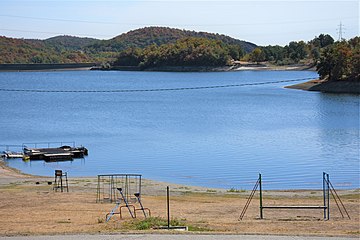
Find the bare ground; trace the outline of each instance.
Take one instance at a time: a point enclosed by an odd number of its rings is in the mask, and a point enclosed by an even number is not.
[[[327,81],[316,79],[318,80],[313,80],[289,86],[284,87],[286,88],[297,89],[301,90],[314,91],[330,93],[339,93],[356,94],[360,94],[360,82],[358,81]]]
[[[128,213],[124,210],[124,217],[121,221],[118,215],[114,216],[109,222],[105,222],[105,215],[114,207],[114,203],[96,203],[96,194],[97,178],[70,178],[69,193],[54,192],[48,182],[52,182],[54,178],[35,177],[21,174],[0,164],[0,235],[22,235],[98,233],[135,232],[128,227],[132,220]],[[211,189],[170,184],[171,194],[171,217],[182,220],[188,225],[195,227],[200,231],[211,232],[251,234],[302,235],[327,236],[348,236],[359,237],[360,233],[359,212],[360,214],[359,190],[348,190],[339,192],[346,207],[352,219],[342,218],[334,202],[331,202],[331,221],[323,221],[321,210],[264,210],[264,220],[259,220],[259,202],[258,194],[250,205],[243,221],[238,221],[239,216],[249,194],[249,191],[230,193],[223,189]],[[321,191],[293,191],[264,191],[264,205],[322,205]],[[165,191],[167,183],[144,180],[142,198],[144,206],[150,208],[153,216],[166,217],[166,204]],[[157,233],[161,230],[143,230],[142,233],[146,232]],[[139,219],[143,219],[140,213]]]

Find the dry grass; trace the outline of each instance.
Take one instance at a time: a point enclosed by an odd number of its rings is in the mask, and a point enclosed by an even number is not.
[[[245,203],[248,192],[230,193],[223,191],[186,187],[172,186],[171,216],[186,223],[193,229],[232,233],[302,235],[316,235],[327,236],[338,235],[359,236],[359,190],[341,192],[344,203],[353,220],[342,219],[333,201],[332,204],[330,221],[322,220],[322,210],[284,210],[278,211],[269,209],[264,211],[265,220],[259,220],[259,200],[254,198],[243,221],[238,221],[239,215]],[[1,184],[0,176],[0,235],[48,234],[67,233],[94,233],[125,232],[132,231],[129,224],[132,220],[125,208],[124,219],[120,220],[118,215],[114,216],[109,222],[105,222],[105,215],[114,207],[114,203],[96,203],[96,179],[71,179],[69,193],[53,192],[51,186],[47,184],[48,179],[44,179],[37,185],[35,179],[18,180]],[[320,192],[308,191],[297,192],[284,191],[280,192],[264,192],[264,205],[321,205],[322,200]],[[143,205],[152,210],[152,216],[166,218],[166,204],[164,183],[148,182],[144,183]],[[139,211],[139,219],[144,219]],[[147,231],[159,231],[157,230],[143,230]]]

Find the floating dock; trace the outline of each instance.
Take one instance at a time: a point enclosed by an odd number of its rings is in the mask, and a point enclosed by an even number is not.
[[[82,146],[78,147],[75,146],[75,142],[42,142],[40,143],[24,143],[21,145],[0,145],[0,147],[5,147],[5,151],[0,152],[0,157],[5,158],[21,158],[24,160],[43,160],[47,162],[71,161],[75,158],[83,158],[88,155],[88,149]],[[15,149],[17,151],[11,151]]]
[[[30,160],[43,160],[47,162],[66,161],[73,160],[73,158],[83,158],[83,157],[88,155],[88,150],[84,147],[83,146],[79,147],[71,147],[66,145],[64,146],[53,148],[32,148],[24,147],[24,155]]]

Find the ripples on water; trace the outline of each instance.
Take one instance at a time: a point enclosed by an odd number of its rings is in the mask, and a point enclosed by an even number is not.
[[[25,142],[74,141],[87,147],[90,153],[86,159],[60,163],[9,161],[9,165],[28,173],[52,176],[55,169],[60,168],[68,172],[70,176],[92,176],[110,173],[140,173],[146,178],[171,182],[212,187],[251,189],[261,171],[265,189],[309,188],[321,188],[322,172],[328,172],[336,188],[359,188],[359,95],[339,95],[283,89],[284,83],[266,85],[216,89],[158,92],[112,93],[37,93],[1,92],[0,99],[2,114],[0,118],[0,140],[2,144],[21,144]],[[254,71],[211,73],[104,72],[77,71],[73,72],[40,72],[0,73],[0,88],[63,90],[85,90],[136,89],[190,87],[248,83],[314,77],[317,73],[302,71]]]

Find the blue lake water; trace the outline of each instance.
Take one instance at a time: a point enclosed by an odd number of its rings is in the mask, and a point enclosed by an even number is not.
[[[31,142],[46,142],[75,141],[89,149],[89,156],[84,159],[77,159],[71,162],[49,163],[38,161],[7,160],[9,165],[27,173],[52,176],[55,169],[63,169],[70,176],[95,176],[99,174],[122,173],[138,173],[149,179],[200,186],[243,189],[251,189],[258,176],[262,172],[265,189],[303,189],[322,188],[322,171],[328,172],[334,186],[338,188],[359,188],[359,95],[329,94],[286,89],[282,87],[288,83],[271,83],[273,84],[194,90],[114,93],[38,92],[0,92],[0,144],[19,144]],[[114,72],[84,71],[66,71],[62,72],[0,72],[0,89],[83,90],[146,89],[191,87],[253,83],[312,77],[317,78],[317,73],[309,71],[250,71],[207,73]]]

